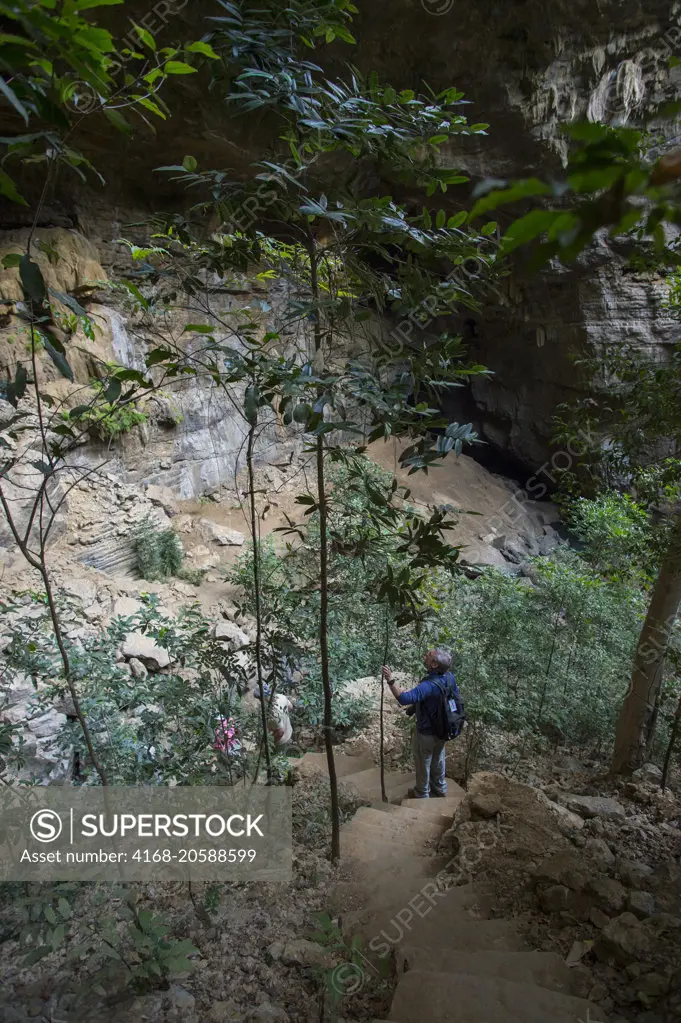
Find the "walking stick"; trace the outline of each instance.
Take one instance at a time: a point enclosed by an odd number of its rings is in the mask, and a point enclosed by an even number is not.
[[[388,799],[385,786],[385,765],[384,742],[384,705],[385,683],[382,674],[382,669],[381,667],[380,682],[381,687],[380,696],[380,775],[381,793],[382,801],[388,803]],[[390,631],[389,627],[390,623],[390,613],[389,608],[386,608],[386,626],[384,656],[382,666],[387,663],[389,648]]]

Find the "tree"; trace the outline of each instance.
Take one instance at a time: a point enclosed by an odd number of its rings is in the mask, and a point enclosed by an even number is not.
[[[137,389],[151,386],[144,375],[131,370],[101,366],[100,390],[70,410],[71,423],[64,421],[63,408],[39,383],[38,365],[44,354],[66,380],[75,382],[66,347],[78,329],[92,339],[95,327],[83,305],[73,296],[48,289],[36,255],[35,231],[43,204],[59,172],[72,173],[83,182],[88,172],[104,183],[103,177],[77,147],[77,135],[85,117],[104,116],[116,130],[130,135],[134,123],[150,125],[147,113],[165,119],[169,111],[159,93],[168,76],[196,72],[190,61],[216,58],[203,43],[188,43],[184,51],[172,46],[158,51],[154,38],[145,28],[134,26],[143,53],[124,47],[80,11],[110,5],[111,0],[90,0],[78,10],[72,2],[56,8],[53,0],[17,0],[2,6],[2,13],[13,30],[0,36],[0,90],[3,112],[15,120],[1,141],[0,194],[15,204],[30,205],[16,184],[14,166],[40,165],[46,169],[24,253],[6,255],[2,268],[17,271],[25,302],[16,310],[30,337],[28,369],[19,361],[13,376],[9,372],[2,390],[13,411],[4,426],[7,437],[0,437],[0,503],[15,545],[30,566],[40,572],[61,657],[64,682],[72,698],[91,762],[104,786],[108,782],[82,710],[73,674],[69,646],[62,629],[50,579],[48,547],[55,520],[69,492],[89,475],[71,467],[68,458],[91,423],[133,407]],[[39,457],[17,455],[14,445],[29,416],[24,399],[35,415]],[[75,386],[71,398],[83,396]]]
[[[331,80],[300,51],[320,36],[352,41],[347,25],[355,8],[343,0],[331,4],[293,5],[284,13],[278,5],[223,4],[229,13],[218,21],[211,45],[217,53],[245,54],[249,62],[228,83],[225,98],[240,114],[266,109],[286,146],[286,159],[280,151],[255,164],[246,182],[229,169],[203,171],[190,154],[181,165],[165,168],[202,197],[190,213],[217,211],[220,227],[209,240],[198,238],[188,218],[158,216],[145,281],[171,295],[176,284],[186,296],[207,295],[202,275],[209,271],[223,280],[244,271],[286,282],[289,300],[280,315],[290,332],[297,333],[295,358],[270,361],[272,378],[257,397],[288,425],[299,424],[315,467],[315,489],[297,500],[319,519],[319,652],[325,709],[324,726],[333,810],[332,856],[337,857],[339,820],[332,740],[333,713],[328,643],[329,497],[326,480],[326,459],[346,446],[348,437],[360,442],[396,435],[412,435],[415,441],[402,456],[410,471],[424,470],[474,436],[470,426],[445,423],[437,408],[437,394],[485,370],[467,362],[460,338],[428,328],[463,304],[476,305],[468,277],[451,271],[473,257],[484,271],[495,261],[488,240],[496,225],[488,223],[482,232],[461,229],[465,214],[448,216],[444,210],[414,209],[388,195],[358,195],[343,180],[342,168],[357,162],[374,168],[393,181],[421,188],[428,197],[468,179],[443,163],[441,147],[457,134],[483,134],[487,125],[470,125],[458,110],[462,97],[455,89],[422,95],[381,84],[375,74],[365,80],[351,67],[345,79]],[[231,333],[209,302],[213,322],[196,325],[217,382],[238,359],[239,323],[232,321]],[[383,338],[377,315],[414,316],[417,327],[405,341]],[[177,368],[178,357],[166,347],[149,354],[149,365]],[[428,316],[423,330],[417,314],[426,302]],[[447,428],[436,441],[428,432],[435,425]]]
[[[597,124],[579,124],[567,129],[578,145],[571,155],[564,180],[549,182],[531,179],[499,188],[499,182],[483,183],[477,191],[481,197],[471,212],[471,220],[507,203],[535,199],[542,204],[513,222],[500,242],[504,254],[529,244],[534,246],[533,266],[540,266],[551,258],[572,261],[589,245],[596,231],[606,231],[611,237],[625,239],[639,258],[652,265],[679,266],[678,245],[667,241],[664,227],[681,225],[681,150],[673,150],[652,165],[646,160],[642,133],[633,129],[613,128]],[[603,463],[603,441],[614,448],[604,460],[619,473],[619,483],[642,481],[657,491],[657,497],[668,496],[670,483],[678,490],[680,464],[678,458],[681,424],[679,416],[679,352],[667,365],[649,365],[629,351],[610,351],[602,354],[602,366],[616,400],[601,396],[589,399],[588,415],[596,427],[596,450],[591,450],[592,462]],[[652,592],[634,659],[630,686],[619,717],[612,766],[614,773],[628,773],[641,764],[650,748],[666,654],[681,601],[681,514],[677,492],[670,510],[675,519]],[[661,444],[667,446],[666,457],[654,457]],[[645,467],[656,469],[643,477],[634,470]]]

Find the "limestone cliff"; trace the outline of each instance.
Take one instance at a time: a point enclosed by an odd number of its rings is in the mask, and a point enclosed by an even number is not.
[[[678,70],[668,67],[681,42],[680,5],[674,0],[484,0],[472,4],[458,0],[360,0],[356,29],[360,44],[356,51],[331,46],[327,60],[336,65],[350,57],[365,70],[375,69],[401,87],[458,85],[471,102],[469,117],[491,123],[488,136],[462,140],[452,157],[473,177],[513,177],[559,169],[565,146],[560,125],[585,117],[641,124],[660,103],[678,93]],[[452,417],[472,418],[490,444],[532,471],[549,456],[554,409],[589,385],[577,375],[570,356],[601,344],[628,341],[657,352],[677,339],[677,326],[664,309],[662,280],[652,275],[629,273],[625,255],[598,243],[579,266],[528,278],[519,266],[502,294],[486,296],[472,326],[461,323],[475,357],[495,371],[491,378],[475,380],[466,402],[451,406]],[[108,177],[105,194],[91,188],[57,191],[43,212],[43,226],[77,230],[94,244],[105,269],[115,268],[121,256],[111,242],[154,209],[177,208],[183,199],[177,187],[152,170],[160,164],[176,162],[188,151],[203,165],[246,168],[256,146],[269,137],[266,118],[250,117],[247,124],[232,121],[216,90],[198,74],[173,85],[168,101],[177,113],[152,136],[112,137],[95,118],[86,119],[82,144]],[[169,449],[164,433],[155,480],[175,486],[188,497],[222,479],[234,462],[220,452],[237,450],[240,436],[228,410],[206,405],[189,390],[180,400],[182,418]],[[215,12],[215,0],[174,4],[170,14],[150,14],[143,3],[130,5],[153,19],[160,39],[193,35],[208,28],[205,17]],[[137,358],[120,310],[100,311],[109,346],[123,362]],[[652,121],[658,150],[676,133],[676,124]],[[28,214],[6,205],[0,208],[4,223],[20,229]],[[342,169],[356,189],[380,183],[363,181],[354,168]],[[467,193],[451,200],[465,205]],[[115,26],[116,10],[105,14]]]

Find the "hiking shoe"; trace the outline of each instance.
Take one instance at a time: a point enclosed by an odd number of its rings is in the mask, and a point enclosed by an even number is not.
[[[433,791],[432,793],[431,791],[431,796],[435,798],[445,798],[447,794],[447,792],[446,791],[440,792]]]
[[[407,798],[428,798],[428,795],[422,795],[416,792],[415,788],[410,788],[407,793]]]

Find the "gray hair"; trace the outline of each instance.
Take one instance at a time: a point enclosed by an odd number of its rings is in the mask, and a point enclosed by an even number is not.
[[[432,652],[434,658],[438,666],[444,673],[450,669],[452,662],[452,654],[446,650],[440,648],[436,648]]]

